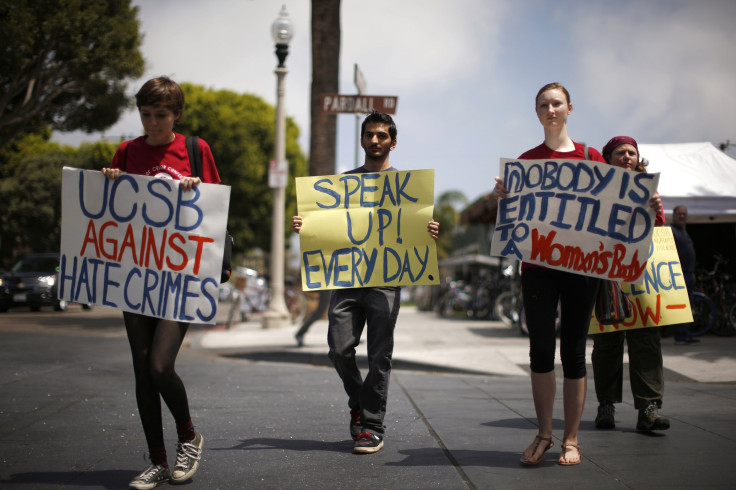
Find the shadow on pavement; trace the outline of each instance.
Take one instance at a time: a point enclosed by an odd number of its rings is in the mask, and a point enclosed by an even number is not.
[[[340,453],[345,453],[346,448],[352,448],[352,441],[347,440],[343,441],[327,441],[280,438],[254,438],[243,440],[238,444],[230,448],[214,448],[210,451],[249,450],[256,450],[273,449],[295,451],[322,451]]]
[[[307,364],[316,366],[333,368],[332,364],[326,354],[317,354],[304,352],[282,351],[253,351],[251,352],[227,353],[219,354],[223,357],[234,359],[242,359],[257,362],[267,362],[286,363]],[[448,374],[479,375],[488,376],[488,373],[467,369],[439,366],[427,363],[416,362],[394,359],[392,365],[392,370],[418,371],[427,373]],[[365,356],[357,356],[356,359],[359,367],[363,370],[368,370],[367,359]]]
[[[131,481],[138,473],[134,471],[118,470],[107,470],[93,471],[95,470],[82,472],[78,471],[61,472],[34,472],[18,473],[10,475],[9,479],[4,480],[0,480],[0,484],[4,487],[8,485],[58,485],[62,486],[104,488],[111,489],[117,489],[121,488],[121,482]]]

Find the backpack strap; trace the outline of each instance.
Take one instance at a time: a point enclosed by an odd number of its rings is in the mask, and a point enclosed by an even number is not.
[[[192,176],[201,178],[202,174],[202,166],[201,153],[198,142],[199,138],[196,136],[186,136],[186,146],[189,159]],[[223,283],[228,281],[231,275],[232,267],[231,263],[232,259],[232,249],[234,242],[233,238],[226,229],[221,276],[220,282]]]
[[[123,151],[123,166],[122,171],[127,171],[127,161],[128,149],[130,142],[131,141],[125,141]]]
[[[584,152],[585,160],[590,160],[589,155],[589,148],[586,143],[585,145],[584,143]]]
[[[190,167],[193,177],[199,177],[201,180],[202,174],[202,168],[201,153],[199,147],[197,136],[186,136],[186,144]]]

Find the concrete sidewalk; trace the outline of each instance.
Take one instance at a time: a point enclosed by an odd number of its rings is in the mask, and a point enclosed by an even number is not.
[[[441,318],[429,312],[421,312],[412,307],[402,307],[395,334],[394,364],[398,367],[414,365],[432,371],[483,374],[497,376],[522,376],[528,374],[528,339],[500,322],[467,320],[460,318]],[[192,341],[194,346],[222,354],[235,353],[254,357],[304,359],[321,365],[329,361],[315,361],[320,356],[327,356],[327,320],[315,322],[306,336],[306,346],[297,348],[294,336],[297,328],[263,329],[257,317],[251,321],[234,325],[231,329],[217,328],[208,330]],[[736,337],[704,336],[700,344],[691,346],[676,346],[672,337],[662,339],[664,366],[667,372],[666,381],[687,380],[705,383],[736,383]],[[589,361],[593,342],[589,337],[587,352]],[[364,349],[359,349],[358,355],[365,355]]]
[[[597,406],[591,380],[580,435],[583,464],[574,468],[556,465],[563,425],[561,387],[558,391],[554,417],[555,445],[542,464],[528,469],[519,464],[520,453],[536,434],[536,422],[528,376],[528,340],[500,323],[437,318],[434,314],[403,308],[397,325],[394,364],[387,417],[386,448],[370,456],[350,456],[350,441],[343,440],[347,430],[347,402],[336,374],[332,371],[326,356],[326,321],[317,322],[308,334],[306,347],[297,348],[293,336],[296,328],[263,330],[258,322],[244,323],[230,330],[209,330],[193,340],[193,347],[261,365],[266,361],[303,374],[312,366],[325,366],[330,392],[322,387],[316,394],[309,385],[296,388],[292,400],[296,409],[324,410],[337,415],[328,421],[319,414],[300,413],[304,423],[313,428],[312,437],[322,440],[343,439],[333,447],[335,459],[320,482],[304,480],[304,487],[341,488],[576,488],[734,488],[731,460],[736,448],[736,338],[704,337],[698,346],[675,346],[672,338],[663,339],[666,385],[663,413],[671,419],[672,429],[657,433],[636,432],[636,413],[627,381],[624,387],[624,403],[617,405],[617,429],[608,432],[595,429],[593,422]],[[296,458],[310,458],[276,435],[270,442]],[[309,453],[317,448],[306,439],[303,450]],[[331,479],[331,473],[338,464],[340,476]],[[274,379],[275,390],[284,380]],[[364,359],[365,351],[359,348],[359,357]]]

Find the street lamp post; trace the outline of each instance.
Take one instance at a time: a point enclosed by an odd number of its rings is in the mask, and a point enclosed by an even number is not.
[[[267,311],[262,315],[262,328],[273,328],[287,326],[289,322],[289,314],[284,299],[284,254],[285,180],[282,174],[281,178],[274,178],[272,183],[274,199],[272,218],[272,232],[270,266],[271,295]],[[275,71],[277,78],[277,93],[275,143],[275,164],[271,171],[280,171],[287,168],[285,153],[285,128],[284,97],[285,91],[284,80],[288,71],[284,64],[288,51],[288,46],[293,34],[293,26],[283,5],[278,17],[272,25],[272,33],[276,48],[276,53],[279,63]]]

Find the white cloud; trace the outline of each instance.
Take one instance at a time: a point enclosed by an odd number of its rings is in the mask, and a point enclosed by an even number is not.
[[[432,92],[446,89],[473,77],[481,66],[495,61],[500,24],[508,9],[507,1],[489,2],[485,0],[404,0],[389,2],[343,2],[342,24],[343,28],[343,67],[358,63],[368,82],[369,91],[374,87],[386,88],[402,94],[417,90]]]
[[[573,44],[578,46],[583,60],[581,74],[588,99],[595,104],[600,118],[608,119],[608,125],[614,126],[616,121],[643,140],[655,142],[707,140],[736,134],[736,98],[729,95],[736,83],[736,31],[732,28],[736,15],[736,3],[706,0],[697,3],[661,2],[653,4],[631,4],[615,11],[615,17],[604,8],[589,7],[576,24],[584,27],[574,31]],[[655,8],[641,9],[642,5]]]
[[[571,91],[575,109],[569,123],[572,138],[599,147],[615,134],[630,134],[642,142],[736,141],[736,98],[731,95],[736,84],[736,3],[732,0],[664,0],[578,1],[397,0],[341,0],[341,93],[354,94],[353,65],[357,62],[366,77],[369,95],[399,95],[397,118],[400,143],[391,161],[399,168],[436,168],[436,194],[452,189],[463,190],[470,200],[490,190],[500,157],[513,157],[542,141],[543,134],[533,111],[533,98],[538,88],[549,81],[562,81]],[[301,147],[308,152],[309,96],[311,80],[311,3],[307,0],[213,0],[207,3],[196,0],[137,0],[145,38],[143,52],[149,63],[145,78],[167,73],[180,81],[256,94],[271,104],[275,104],[275,56],[269,28],[284,2],[296,27],[288,59],[286,110],[302,128]],[[351,168],[355,157],[355,117],[344,115],[338,117],[338,168]],[[140,123],[135,113],[127,115],[108,135],[140,134]],[[135,81],[135,90],[144,80]]]

